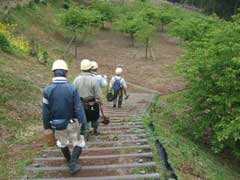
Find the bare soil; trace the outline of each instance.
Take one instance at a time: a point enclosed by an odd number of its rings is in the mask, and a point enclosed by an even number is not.
[[[109,80],[114,73],[115,68],[119,65],[123,66],[124,70],[124,74],[123,75],[127,81],[146,87],[159,91],[163,94],[167,94],[173,92],[183,89],[185,85],[184,81],[180,78],[172,77],[173,71],[170,67],[174,66],[178,57],[184,53],[177,45],[176,41],[170,38],[164,33],[157,33],[153,41],[152,46],[155,61],[152,61],[151,58],[147,60],[145,58],[145,50],[144,46],[137,44],[132,48],[130,38],[126,35],[122,34],[110,29],[107,30],[103,30],[97,33],[94,38],[89,40],[79,47],[78,51],[78,55],[79,63],[81,59],[87,58],[92,60],[96,60],[99,64],[99,72],[108,75]],[[75,65],[75,70],[78,71],[79,65]],[[131,91],[136,91],[136,88],[130,87]]]

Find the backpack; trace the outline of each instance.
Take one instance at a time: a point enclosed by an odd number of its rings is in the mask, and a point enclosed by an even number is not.
[[[114,82],[112,87],[115,92],[119,91],[121,88],[122,87],[121,82],[122,78],[119,79],[115,78]]]

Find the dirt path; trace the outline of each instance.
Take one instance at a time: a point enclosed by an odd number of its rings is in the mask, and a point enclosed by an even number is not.
[[[155,57],[156,61],[154,62],[151,60],[145,60],[144,56],[145,51],[144,47],[140,45],[136,45],[136,47],[130,47],[130,40],[128,36],[111,30],[104,31],[98,32],[94,38],[83,45],[79,49],[78,59],[89,58],[97,61],[100,65],[100,73],[107,74],[109,78],[114,74],[115,67],[118,65],[122,65],[124,68],[124,76],[127,81],[159,91],[164,94],[180,90],[184,87],[184,81],[179,78],[173,78],[169,76],[173,74],[173,71],[169,68],[176,64],[176,60],[183,52],[177,45],[175,41],[171,39],[165,34],[160,34],[156,35],[153,44],[153,50]],[[75,69],[78,70],[78,64]]]

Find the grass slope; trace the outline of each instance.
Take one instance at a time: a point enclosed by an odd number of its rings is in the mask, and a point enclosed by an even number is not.
[[[31,160],[43,145],[41,114],[41,106],[42,90],[44,87],[51,79],[50,65],[52,60],[61,57],[68,42],[64,39],[63,32],[59,24],[60,20],[59,14],[64,10],[59,6],[62,1],[58,1],[58,3],[49,3],[47,6],[41,5],[36,6],[32,9],[25,7],[18,7],[12,11],[11,17],[11,21],[17,25],[15,34],[21,34],[30,41],[34,38],[41,50],[47,50],[51,57],[51,59],[46,66],[38,63],[37,58],[33,58],[26,54],[14,51],[9,54],[0,51],[0,128],[0,179],[19,179],[24,173],[23,171],[25,166],[30,163]],[[68,53],[68,59],[72,57]]]
[[[42,88],[51,80],[51,72],[49,72],[51,61],[46,66],[38,63],[36,59],[24,54],[17,52],[10,54],[0,52],[0,134],[1,138],[0,143],[0,179],[19,179],[23,174],[23,170],[26,165],[30,163],[31,158],[36,155],[43,146],[42,133],[41,110],[41,104]],[[154,114],[154,121],[158,130],[158,137],[164,144],[168,150],[170,159],[180,179],[188,180],[195,179],[215,179],[219,180],[223,179],[232,180],[239,178],[239,172],[233,168],[234,166],[227,165],[230,162],[218,158],[214,155],[208,153],[207,151],[196,145],[187,138],[179,134],[172,128],[175,115],[174,113],[180,101],[176,101],[179,94],[163,97],[157,103]],[[29,40],[34,39],[42,50],[47,50],[53,59],[60,58],[69,40],[64,38],[63,31],[59,25],[60,19],[59,14],[64,10],[60,7],[62,0],[58,1],[53,1],[46,6],[42,5],[36,6],[32,9],[28,8],[16,8],[12,13],[12,21],[17,24],[17,33],[23,33]],[[69,75],[71,80],[77,74],[78,68],[72,68],[77,65],[71,61],[72,57],[69,53],[67,60],[72,70]]]
[[[190,137],[187,137],[177,132],[176,128],[174,127],[176,123],[176,119],[180,117],[181,113],[185,113],[181,108],[181,103],[183,100],[182,93],[175,93],[170,95],[164,96],[159,97],[161,98],[156,98],[154,104],[151,109],[152,115],[149,114],[144,121],[149,122],[152,118],[157,132],[157,137],[160,141],[165,147],[168,153],[170,162],[174,169],[180,180],[196,180],[200,179],[207,180],[237,180],[240,178],[239,163],[238,161],[232,159],[225,154],[213,154],[205,147],[198,145],[192,141]]]

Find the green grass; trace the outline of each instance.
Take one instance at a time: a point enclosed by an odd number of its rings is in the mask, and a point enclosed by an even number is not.
[[[51,79],[51,73],[50,68],[52,60],[60,58],[68,42],[64,37],[60,24],[60,19],[59,15],[62,11],[58,3],[50,3],[46,6],[42,5],[36,6],[32,9],[24,7],[19,7],[13,10],[11,16],[12,23],[17,24],[17,26],[13,33],[24,35],[23,36],[30,41],[33,37],[35,39],[40,49],[47,50],[51,57],[48,64],[44,66],[37,62],[37,58],[33,58],[23,53],[14,51],[10,54],[0,51],[0,69],[0,129],[0,179],[8,180],[9,179],[20,179],[24,174],[24,168],[31,163],[31,159],[38,156],[39,151],[44,145],[42,130],[41,109],[42,89],[48,84]],[[72,55],[67,54],[68,59],[72,59]],[[70,72],[70,76],[72,76],[74,72]],[[72,64],[69,65],[71,68]]]
[[[184,133],[177,132],[174,127],[178,118],[181,118],[182,108],[182,93],[177,93],[170,95],[161,97],[156,99],[153,106],[149,109],[154,113],[146,115],[144,121],[147,127],[148,123],[152,118],[156,129],[156,137],[163,144],[167,151],[169,156],[169,160],[179,178],[179,179],[190,180],[195,179],[222,180],[238,180],[240,176],[239,163],[237,162],[224,159],[220,154],[215,154],[211,153],[209,149],[198,144],[192,141],[190,137],[182,135]],[[164,171],[160,161],[156,156],[155,158],[159,161],[160,170],[164,175]],[[153,135],[151,135],[152,138],[151,142],[155,142],[153,140]]]
[[[36,112],[34,107],[41,93],[33,84],[22,77],[18,77],[14,73],[7,71],[9,63],[6,59],[0,58],[0,66],[1,70],[0,75],[0,117],[1,121],[0,126],[1,137],[0,144],[0,166],[1,178],[10,179],[22,175],[24,166],[30,161],[31,155],[34,151],[30,145],[31,142],[39,137],[37,130],[35,133],[34,128],[30,129],[33,125],[37,126],[40,122],[39,118],[40,116],[39,112],[40,111]]]

